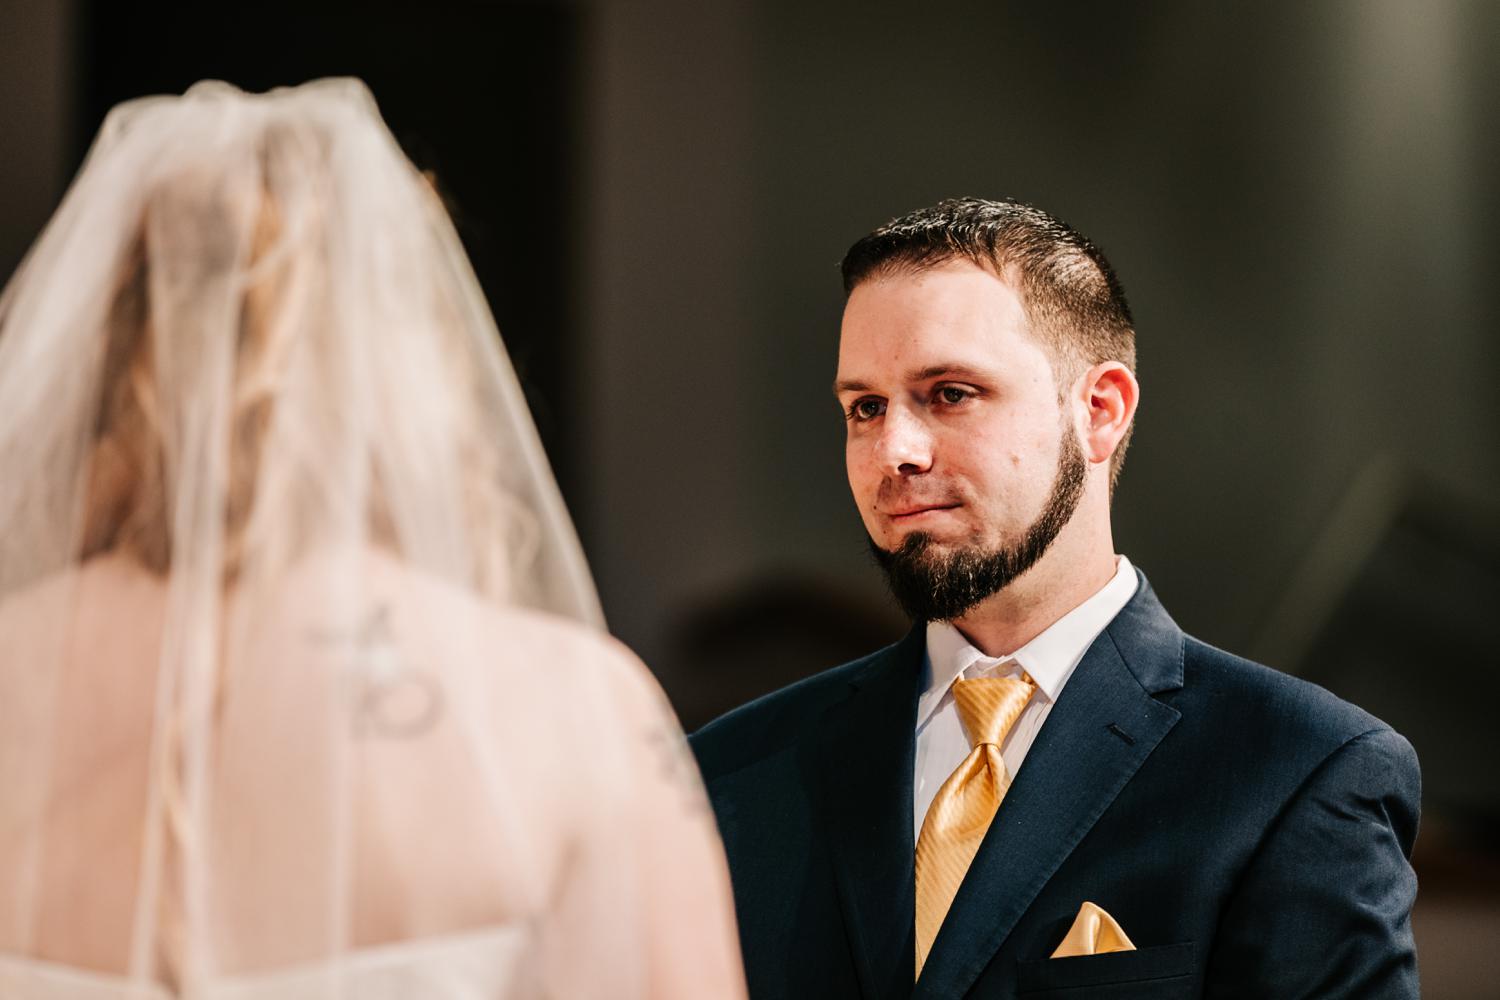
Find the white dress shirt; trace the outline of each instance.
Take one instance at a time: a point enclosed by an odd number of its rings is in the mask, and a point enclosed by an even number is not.
[[[1000,748],[1008,773],[1015,776],[1042,725],[1088,647],[1133,596],[1137,588],[1137,576],[1127,557],[1118,556],[1116,573],[1106,585],[1011,655],[991,658],[972,645],[950,622],[929,622],[926,635],[925,684],[917,709],[913,810],[914,836],[919,836],[925,816],[936,791],[972,750],[950,691],[954,680],[1028,674],[1038,687]]]

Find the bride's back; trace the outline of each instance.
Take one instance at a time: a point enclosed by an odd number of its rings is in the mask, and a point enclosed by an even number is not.
[[[245,659],[228,670],[218,706],[207,844],[177,844],[178,851],[202,851],[219,972],[233,979],[315,962],[345,946],[358,950],[508,927],[524,935],[539,967],[516,975],[544,976],[540,956],[550,937],[591,941],[595,961],[620,930],[610,924],[649,905],[637,875],[617,867],[638,852],[641,821],[652,809],[702,810],[668,717],[637,664],[622,648],[560,619],[487,605],[376,552],[360,553],[368,601],[350,618],[322,598],[347,568],[339,557],[313,558],[290,573],[278,598],[242,624],[258,637]],[[141,873],[156,719],[156,680],[167,594],[161,580],[125,557],[89,561],[71,580],[51,580],[0,605],[0,702],[33,700],[38,687],[55,683],[54,713],[34,730],[0,731],[0,760],[32,758],[37,738],[50,739],[53,798],[35,891],[42,902],[31,928],[0,924],[0,946],[10,950],[29,932],[30,954],[49,963],[123,975],[128,969]],[[0,825],[0,871],[25,871],[24,843],[10,823]],[[56,633],[48,621],[68,607],[72,623],[61,660],[42,648]],[[347,892],[347,919],[329,916],[328,905]],[[696,890],[655,886],[669,897]],[[663,853],[703,849],[689,842]],[[654,875],[671,883],[670,866]]]
[[[494,933],[468,987],[490,994],[544,987],[557,995],[713,995],[740,990],[723,860],[681,734],[641,665],[605,637],[587,569],[477,285],[437,197],[396,148],[362,86],[339,80],[254,98],[220,85],[116,109],[64,204],[0,301],[0,786],[0,952],[44,968],[90,971],[213,997],[220,984],[307,973],[327,987],[295,995],[358,995],[345,976],[392,959],[393,948],[442,949],[450,972],[455,935]],[[406,995],[459,996],[403,958],[386,987]]]

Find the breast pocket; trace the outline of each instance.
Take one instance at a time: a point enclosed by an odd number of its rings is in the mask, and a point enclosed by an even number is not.
[[[1018,992],[1029,1000],[1103,998],[1111,1000],[1163,999],[1190,996],[1194,978],[1193,942],[1122,952],[1021,962],[1018,966]]]

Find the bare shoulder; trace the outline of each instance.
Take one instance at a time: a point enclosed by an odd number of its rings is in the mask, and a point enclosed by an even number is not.
[[[476,659],[480,665],[498,669],[517,668],[534,677],[549,675],[560,682],[570,680],[655,690],[656,685],[648,669],[630,649],[606,632],[567,618],[520,606],[496,604],[431,574],[410,568],[382,555],[372,560],[371,601],[386,606],[407,635],[416,635],[450,649],[461,660]]]
[[[65,632],[86,642],[93,637],[114,644],[123,639],[146,640],[158,634],[166,600],[166,589],[161,579],[123,556],[107,556],[94,559],[68,572],[51,575],[15,591],[0,600],[0,656],[22,655],[38,642],[50,642]]]

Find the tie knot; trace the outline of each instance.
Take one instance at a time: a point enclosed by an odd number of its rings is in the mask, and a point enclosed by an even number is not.
[[[1035,688],[1034,682],[1023,673],[1020,677],[999,677],[956,680],[951,687],[961,720],[973,746],[992,744],[999,747],[1029,700]]]

